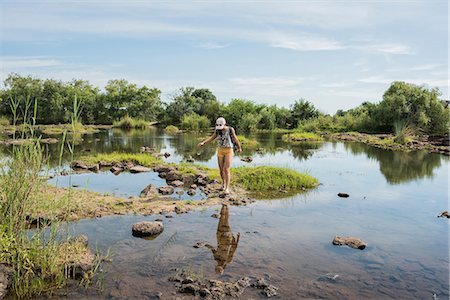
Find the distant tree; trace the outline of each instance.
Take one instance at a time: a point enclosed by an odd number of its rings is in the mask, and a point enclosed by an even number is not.
[[[301,99],[297,101],[291,106],[292,124],[293,127],[296,128],[300,121],[309,119],[316,118],[320,115],[320,113],[314,106],[311,102],[305,100],[305,99]]]

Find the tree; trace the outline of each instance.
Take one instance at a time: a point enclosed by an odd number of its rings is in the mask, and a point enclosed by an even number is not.
[[[320,113],[314,106],[311,102],[307,101],[304,99],[300,99],[293,104],[290,109],[292,117],[292,125],[295,129],[296,128],[300,121],[309,119],[316,118],[320,115]]]

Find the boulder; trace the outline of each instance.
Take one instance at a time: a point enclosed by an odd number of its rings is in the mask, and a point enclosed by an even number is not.
[[[160,234],[164,229],[163,223],[161,222],[153,222],[144,221],[136,223],[132,226],[132,235],[136,237],[143,237],[154,236]]]
[[[151,197],[156,195],[158,191],[157,190],[155,185],[151,184],[150,184],[144,188],[140,193],[140,197],[142,198],[146,198]]]
[[[166,180],[168,181],[183,180],[183,177],[181,173],[177,171],[170,171],[168,172],[167,172],[166,176]]]
[[[174,187],[180,187],[184,186],[184,183],[182,181],[178,180],[173,180],[175,181],[167,181],[167,184]]]
[[[160,173],[167,173],[171,171],[176,171],[177,169],[177,167],[173,166],[158,166],[154,168],[154,171]]]
[[[95,165],[88,166],[88,170],[96,173],[99,172],[100,166],[99,168],[99,164],[93,164]]]
[[[80,161],[73,161],[70,165],[70,167],[74,170],[87,170],[88,168],[88,166],[84,163]]]
[[[153,169],[146,167],[138,165],[134,165],[136,166],[133,166],[128,170],[132,173],[136,173],[149,172],[153,171]]]
[[[100,161],[99,163],[99,167],[101,168],[106,167],[110,167],[114,164],[112,162]]]
[[[188,195],[190,196],[194,196],[196,194],[196,190],[194,189],[189,189],[187,192]]]
[[[158,188],[158,192],[163,195],[170,195],[174,193],[174,188],[171,186],[163,186]]]
[[[450,218],[450,215],[448,211],[444,211],[437,217],[440,218],[438,217],[445,218]]]
[[[110,170],[114,175],[117,175],[123,171],[125,170],[121,167],[117,166],[112,166]]]
[[[332,242],[333,245],[346,245],[352,248],[361,250],[365,249],[367,245],[365,242],[358,238],[352,237],[345,237],[335,236]]]

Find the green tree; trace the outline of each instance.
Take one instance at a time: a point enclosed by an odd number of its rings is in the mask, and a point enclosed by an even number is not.
[[[192,131],[197,131],[207,129],[209,128],[211,123],[209,119],[205,116],[201,116],[195,113],[193,113],[183,116],[181,124],[181,128],[184,129]]]
[[[303,120],[306,120],[316,118],[320,115],[320,113],[314,106],[311,102],[305,100],[305,99],[301,99],[297,101],[291,106],[292,124],[292,125],[295,129],[299,123]]]

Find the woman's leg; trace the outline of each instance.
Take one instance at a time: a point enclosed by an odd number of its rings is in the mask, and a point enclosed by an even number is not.
[[[223,165],[224,167],[224,160],[225,156],[221,155],[223,156],[218,156],[218,160],[219,170],[222,181],[223,189],[225,189],[225,175],[223,169],[224,171]]]
[[[223,170],[224,168],[224,173],[225,181],[224,179],[225,185],[225,193],[229,193],[229,189],[231,178],[230,169],[233,156],[234,155],[227,155],[224,157]]]

